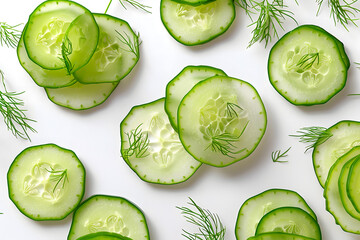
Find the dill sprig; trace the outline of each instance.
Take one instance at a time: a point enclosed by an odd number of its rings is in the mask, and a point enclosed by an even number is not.
[[[182,235],[186,238],[190,240],[225,240],[225,235],[226,229],[223,225],[218,215],[213,213],[206,209],[204,209],[199,206],[190,198],[189,206],[196,208],[194,210],[190,208],[186,207],[177,207],[181,212],[189,223],[193,224],[197,227],[199,232],[195,233],[191,233],[183,229],[183,233]]]
[[[124,152],[123,158],[127,161],[129,157],[135,155],[136,158],[143,158],[148,156],[149,155],[148,151],[150,142],[148,135],[148,133],[144,133],[141,128],[142,124],[139,125],[139,126],[134,129],[129,132],[131,133],[125,133],[127,137],[127,139],[129,146]]]
[[[328,0],[328,7],[330,7],[330,15],[333,19],[335,24],[340,23],[347,31],[347,25],[351,24],[351,23],[357,26],[355,22],[359,18],[356,18],[356,14],[360,12],[360,9],[354,7],[354,4],[359,0],[352,0],[349,2],[345,0]],[[316,0],[318,7],[317,15],[318,15],[321,7],[324,1],[325,0]]]
[[[280,160],[278,159],[283,158],[288,156],[287,154],[291,148],[290,146],[289,148],[282,153],[281,150],[277,150],[272,152],[271,157],[273,162],[277,162],[282,163],[289,162],[285,160]]]
[[[133,38],[131,38],[125,31],[124,34],[121,33],[116,30],[115,30],[118,35],[118,39],[129,48],[127,49],[125,49],[121,48],[125,51],[131,52],[135,55],[138,60],[140,56],[139,46],[141,45],[140,37],[140,35],[139,33],[135,34]]]
[[[29,125],[29,122],[35,122],[34,120],[27,118],[25,114],[26,110],[22,109],[24,102],[17,97],[24,92],[16,93],[18,92],[8,92],[5,85],[5,80],[3,72],[0,69],[0,80],[2,83],[4,91],[0,91],[0,111],[4,119],[4,121],[7,126],[8,130],[12,132],[15,137],[19,137],[26,140],[31,140],[27,131],[36,132],[36,130]]]
[[[209,135],[211,138],[211,142],[207,148],[206,149],[210,148],[214,152],[219,152],[222,154],[231,158],[234,158],[231,155],[237,154],[241,152],[246,150],[246,148],[241,149],[237,150],[235,145],[234,144],[234,143],[239,141],[240,138],[243,134],[248,125],[248,121],[239,135],[236,135],[224,132],[225,133],[216,133],[210,129],[211,130],[208,130]]]
[[[19,24],[12,26],[4,22],[0,22],[0,42],[1,46],[5,46],[14,48],[17,46],[21,36],[21,31],[17,29],[16,28],[22,24]]]
[[[129,4],[136,9],[139,9],[148,13],[152,13],[151,12],[149,9],[153,8],[150,6],[145,5],[138,2],[134,0],[119,0],[119,1],[123,8],[127,10],[127,9],[124,3],[125,2]],[[110,1],[105,11],[105,15],[106,14],[112,2],[112,0],[110,0]]]
[[[54,193],[56,189],[61,182],[62,182],[62,184],[61,188],[63,188],[65,187],[65,183],[69,181],[68,179],[67,170],[68,169],[62,170],[55,170],[51,168],[50,170],[46,169],[50,174],[50,181],[56,182],[56,183],[53,189],[53,191]]]
[[[71,62],[69,58],[69,55],[71,55],[73,50],[72,47],[72,43],[69,38],[68,38],[66,34],[61,45],[61,50],[62,58],[60,58],[64,63],[67,70],[67,72],[69,75],[71,74],[74,67],[74,66]]]
[[[236,110],[237,109],[241,111],[244,109],[242,108],[238,105],[237,104],[228,102],[226,105],[226,109],[225,112],[226,116],[230,117],[231,119],[233,116],[238,117],[238,114]]]
[[[318,52],[316,53],[309,53],[302,56],[296,66],[300,69],[304,71],[312,67],[315,62],[317,62],[317,64],[319,64],[320,58],[320,56]]]
[[[290,11],[284,8],[288,8],[283,2],[283,0],[264,0],[260,1],[254,0],[249,0],[250,3],[247,4],[245,10],[248,15],[250,15],[249,4],[252,6],[252,9],[256,10],[258,14],[258,19],[248,26],[254,26],[254,29],[252,31],[253,37],[249,43],[248,47],[252,46],[254,43],[259,42],[265,41],[265,48],[270,41],[271,41],[273,37],[279,38],[277,28],[280,27],[283,31],[284,29],[282,25],[284,20],[288,18],[292,19],[295,23],[297,23],[296,19],[292,16],[295,15]],[[244,0],[241,2],[245,2]]]
[[[332,135],[333,134],[329,132],[328,133],[327,128],[315,126],[316,127],[307,127],[301,128],[298,132],[297,130],[298,135],[291,135],[289,136],[295,137],[299,137],[300,139],[299,141],[303,143],[307,143],[308,145],[306,148],[305,152],[315,147],[320,145],[328,140]]]

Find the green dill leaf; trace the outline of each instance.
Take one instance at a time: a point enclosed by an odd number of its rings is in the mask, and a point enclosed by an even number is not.
[[[238,110],[242,111],[244,109],[242,108],[238,105],[237,104],[228,102],[226,105],[225,115],[228,117],[232,118],[234,117],[238,117],[238,114],[236,110]]]
[[[69,58],[73,51],[72,47],[72,43],[66,34],[65,36],[62,43],[61,48],[62,57],[60,58],[64,63],[68,74],[71,75],[72,71],[74,67],[74,66],[71,62]]]
[[[126,161],[130,157],[134,155],[135,155],[136,158],[144,158],[148,156],[149,155],[148,151],[150,142],[148,135],[148,133],[144,133],[141,128],[142,124],[141,124],[135,129],[131,130],[130,133],[125,133],[127,137],[127,141],[129,145],[129,147],[128,148],[124,150],[124,155],[122,156]]]
[[[17,46],[21,36],[21,31],[17,29],[16,28],[22,24],[19,24],[12,26],[4,22],[0,22],[0,45],[9,47],[14,48]]]
[[[185,218],[188,223],[192,224],[198,228],[198,232],[194,233],[190,233],[190,232],[183,229],[183,233],[182,235],[186,238],[190,240],[224,240],[225,238],[226,229],[223,225],[218,215],[213,213],[206,209],[204,209],[199,206],[190,198],[190,202],[188,203],[193,209],[186,207],[177,207],[177,209],[181,210],[181,213]]]
[[[61,182],[62,182],[62,184],[61,188],[64,189],[65,185],[65,183],[69,181],[68,179],[67,170],[68,169],[62,170],[55,170],[51,168],[50,170],[48,169],[46,169],[50,174],[49,180],[57,183],[54,185],[53,192],[55,192],[55,191]]]
[[[327,131],[327,128],[314,126],[316,127],[307,127],[301,128],[298,132],[297,130],[298,135],[291,135],[289,136],[301,138],[300,139],[299,141],[303,143],[307,143],[308,145],[306,148],[305,152],[315,147],[320,145],[328,140],[332,135],[331,133]]]
[[[278,159],[283,158],[288,156],[287,154],[291,148],[290,146],[289,148],[282,153],[281,154],[281,150],[277,150],[272,152],[271,157],[273,162],[277,162],[282,163],[289,162],[285,160],[280,160]]]
[[[34,120],[27,118],[25,112],[27,111],[23,109],[24,103],[18,96],[24,92],[16,93],[18,92],[8,92],[5,85],[5,80],[3,72],[0,69],[0,80],[2,83],[4,91],[0,91],[0,112],[4,118],[4,122],[9,130],[15,137],[19,137],[26,140],[31,140],[27,131],[36,132],[36,130],[30,126],[29,122],[35,122]]]
[[[148,6],[140,3],[134,0],[119,0],[119,1],[123,8],[127,10],[127,9],[124,3],[126,2],[127,3],[136,9],[139,9],[148,13],[152,13],[151,12],[149,9],[153,8],[150,6]],[[107,7],[105,11],[105,15],[106,14],[112,2],[112,0],[110,0]]]
[[[119,36],[118,37],[119,40],[129,48],[127,49],[122,49],[125,51],[131,52],[135,55],[138,60],[140,56],[139,46],[141,45],[140,37],[139,33],[135,34],[133,38],[131,38],[125,31],[124,34],[121,33],[116,30],[115,30]]]
[[[304,71],[312,67],[315,62],[317,62],[318,65],[320,61],[320,56],[318,52],[316,53],[312,53],[304,54],[300,59],[296,66],[299,67],[300,70]]]

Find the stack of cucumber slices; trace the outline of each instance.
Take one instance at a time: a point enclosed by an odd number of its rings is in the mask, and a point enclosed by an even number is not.
[[[341,90],[344,88],[347,78],[347,71],[350,67],[350,63],[345,51],[342,43],[332,35],[320,27],[312,25],[304,25],[296,28],[283,36],[272,48],[269,56],[268,65],[268,69],[269,79],[274,88],[287,100],[294,105],[309,105],[322,104],[328,101]]]
[[[235,6],[233,0],[161,0],[160,7],[161,19],[166,29],[173,38],[184,45],[199,45],[208,42],[224,33],[228,30],[235,18]]]
[[[76,110],[89,109],[102,103],[109,97],[120,81],[133,69],[139,58],[139,40],[138,35],[134,33],[128,23],[123,20],[104,14],[94,14],[84,7],[72,1],[59,0],[57,1],[46,1],[39,5],[31,14],[23,32],[17,48],[18,58],[21,64],[38,86],[44,87],[48,97],[51,101],[61,106]]]
[[[235,232],[237,240],[322,240],[321,231],[315,214],[302,197],[297,193],[293,191],[281,189],[270,189],[246,200],[239,210]]]
[[[183,182],[193,175],[202,163],[218,167],[225,167],[249,156],[257,147],[265,132],[267,120],[266,113],[262,100],[256,90],[247,82],[227,76],[222,70],[207,66],[187,66],[173,79],[168,84],[166,90],[166,97],[147,104],[133,107],[120,125],[121,139],[121,154],[125,161],[130,167],[142,180],[153,183],[172,184]]]

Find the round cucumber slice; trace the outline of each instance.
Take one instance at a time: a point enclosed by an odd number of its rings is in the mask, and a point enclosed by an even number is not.
[[[84,7],[74,2],[65,0],[58,0],[56,1],[45,1],[36,8],[29,17],[26,30],[24,34],[24,42],[29,58],[35,63],[43,68],[51,70],[65,68],[66,66],[63,59],[62,48],[66,34],[68,37],[66,46],[71,53],[69,57],[75,69],[80,67],[88,61],[95,50],[98,42],[98,27],[90,11]]]
[[[347,79],[347,70],[348,68],[344,62],[342,54],[338,47],[338,43],[333,37],[329,37],[330,34],[311,26],[303,25],[291,31],[283,36],[273,47],[270,52],[268,63],[268,69],[269,79],[274,88],[287,100],[294,105],[307,105],[322,104],[328,101],[344,87]]]
[[[76,81],[72,75],[69,75],[66,69],[52,70],[43,69],[38,65],[31,61],[27,54],[24,44],[23,39],[24,30],[22,34],[21,38],[17,47],[17,54],[19,62],[26,71],[29,74],[36,84],[42,87],[54,88],[58,88],[62,87],[69,86],[75,83]]]
[[[72,150],[65,149],[53,144],[46,144],[30,147],[24,150],[17,156],[11,165],[7,174],[9,197],[20,211],[26,216],[34,220],[42,221],[45,220],[59,220],[63,219],[71,213],[79,204],[84,194],[85,182],[85,168]]]
[[[180,141],[178,135],[171,126],[167,116],[164,110],[164,100],[163,98],[156,101],[142,105],[133,107],[125,118],[121,123],[120,127],[121,137],[121,152],[122,156],[131,169],[143,180],[150,183],[167,184],[174,184],[183,182],[190,178],[201,165],[201,163],[197,161],[185,150]]]
[[[139,40],[137,36],[126,21],[104,14],[93,14],[100,30],[100,38],[95,52],[89,62],[83,67],[74,73],[75,78],[82,83],[96,83],[115,82],[119,81],[129,74],[139,60]]]
[[[108,232],[96,232],[98,233],[94,233],[88,234],[84,236],[80,237],[77,239],[75,240],[132,240],[132,239],[125,237],[119,234]]]
[[[310,215],[305,211],[300,208],[292,207],[281,207],[273,210],[264,215],[261,219],[257,227],[256,231],[256,235],[269,232],[282,232],[287,233],[294,234],[307,237],[318,240],[321,240],[321,233],[320,228],[316,220]]]
[[[218,167],[224,167],[243,159],[251,154],[258,145],[265,132],[267,120],[266,113],[262,100],[253,86],[246,82],[241,80],[224,76],[214,76],[198,83],[187,93],[179,105],[178,114],[179,137],[186,150],[196,159],[201,162]]]
[[[293,234],[284,233],[270,232],[268,233],[263,233],[249,238],[246,240],[315,240],[315,239]]]
[[[360,181],[360,176],[359,172],[360,166],[360,156],[358,156],[351,165],[349,171],[348,175],[346,188],[347,190],[347,194],[355,209],[359,212],[360,212],[360,185],[359,187]]]
[[[353,233],[360,234],[360,221],[349,214],[345,209],[341,200],[339,189],[339,178],[343,167],[347,162],[360,155],[360,147],[354,147],[348,152],[339,158],[337,160],[333,165],[330,170],[326,182],[324,190],[324,195],[326,202],[326,210],[330,212],[333,216],[337,224],[345,231]]]
[[[49,99],[54,103],[60,106],[75,110],[84,110],[92,108],[97,106],[101,104],[108,98],[118,85],[118,82],[112,83],[90,84],[82,84],[78,82],[70,86],[61,88],[54,89],[50,88],[45,88],[46,93]]]
[[[91,233],[102,232],[111,232],[119,234],[127,238],[139,240],[149,240],[149,233],[147,223],[144,215],[138,207],[126,199],[119,197],[104,195],[94,195],[82,203],[74,212],[72,224],[68,236],[67,240],[74,240]]]
[[[197,6],[193,6],[188,4],[183,4],[170,0],[161,0],[160,7],[161,20],[169,33],[175,40],[185,45],[197,45],[206,43],[226,32],[228,30],[235,18],[235,6],[233,0],[217,0]]]
[[[342,167],[338,182],[339,186],[339,191],[341,200],[344,207],[347,213],[351,215],[353,217],[360,220],[360,213],[355,209],[353,204],[351,200],[349,199],[347,185],[349,172],[351,165],[357,158],[355,157],[350,160]]]
[[[166,89],[165,106],[165,110],[169,118],[171,124],[176,131],[178,131],[177,121],[178,109],[179,105],[181,101],[188,91],[190,91],[193,86],[197,83],[210,77],[215,76],[228,76],[222,70],[208,66],[187,66],[174,78],[167,84]]]
[[[239,211],[237,219],[235,231],[236,239],[240,240],[247,239],[255,235],[257,226],[263,216],[267,213],[275,209],[283,207],[296,207],[302,209],[308,213],[316,220],[317,220],[315,213],[311,209],[305,201],[299,194],[295,192],[290,190],[280,189],[270,189],[250,198],[244,202]],[[272,238],[264,238],[269,240]]]
[[[331,137],[321,144],[315,146],[313,152],[312,156],[315,173],[319,182],[322,187],[324,187],[331,166],[335,163],[338,158],[350,150],[354,147],[360,145],[360,122],[344,120],[337,123],[327,129],[327,133],[331,135]]]

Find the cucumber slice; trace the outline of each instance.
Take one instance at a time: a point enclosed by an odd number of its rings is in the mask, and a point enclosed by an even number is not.
[[[58,0],[56,1],[45,1],[36,8],[29,17],[27,28],[24,34],[24,42],[29,58],[35,63],[43,68],[51,70],[65,68],[65,64],[62,58],[62,45],[66,34],[72,44],[72,53],[69,57],[75,67],[78,68],[85,64],[90,58],[92,54],[95,50],[98,42],[98,27],[90,11],[84,7],[74,2],[65,0]]]
[[[350,160],[343,165],[345,166],[342,167],[338,182],[339,188],[339,192],[342,203],[347,213],[351,215],[353,217],[360,220],[360,213],[355,209],[353,204],[349,198],[348,195],[347,184],[349,172],[351,165],[357,158],[355,157]]]
[[[70,86],[62,88],[53,89],[49,88],[45,88],[46,93],[49,99],[54,103],[60,106],[75,110],[84,110],[92,108],[97,106],[101,104],[108,98],[118,85],[118,82],[113,83],[91,84],[82,84],[78,82]]]
[[[82,83],[95,83],[114,82],[119,81],[129,74],[138,61],[139,59],[139,50],[138,52],[139,43],[138,36],[133,31],[126,21],[104,14],[93,14],[100,30],[100,39],[95,52],[89,62],[83,67],[74,73],[75,78]],[[129,41],[127,45],[125,41]]]
[[[197,6],[193,6],[188,4],[183,4],[170,0],[161,0],[160,7],[161,20],[169,33],[175,40],[185,45],[199,45],[208,42],[224,33],[228,30],[235,18],[235,6],[233,0],[217,0]]]
[[[149,240],[149,233],[147,223],[144,215],[138,207],[124,198],[104,195],[94,195],[82,203],[74,212],[72,224],[68,236],[67,240],[74,240],[80,237],[91,233],[102,232],[111,232],[116,233],[128,238],[136,240]]]
[[[295,192],[290,190],[278,189],[270,189],[250,198],[244,202],[239,211],[237,219],[235,231],[236,239],[240,240],[247,239],[255,235],[257,226],[263,216],[267,213],[275,209],[282,207],[297,207],[302,209],[308,213],[316,220],[317,220],[315,213],[311,209],[305,201],[299,194]]]
[[[284,35],[273,47],[270,52],[268,64],[268,69],[269,79],[274,88],[287,100],[294,105],[307,105],[322,104],[328,101],[344,87],[347,79],[347,67],[343,60],[342,54],[338,47],[338,44],[333,37],[329,37],[330,34],[307,25],[303,25]]]
[[[168,83],[166,87],[165,110],[168,115],[171,124],[176,131],[178,131],[177,126],[177,120],[178,108],[181,101],[188,91],[190,91],[193,86],[197,83],[207,78],[214,76],[228,76],[222,70],[208,66],[187,66],[174,78]]]
[[[333,216],[337,224],[345,231],[353,233],[360,234],[360,221],[357,219],[352,217],[345,209],[341,200],[339,189],[339,178],[343,167],[347,162],[360,155],[360,147],[355,147],[341,157],[337,159],[337,160],[330,169],[324,190],[324,195],[326,202],[326,210],[330,212]]]
[[[200,5],[209,3],[214,1],[216,0],[171,0],[182,4],[186,4],[194,6],[198,6]]]
[[[224,76],[215,76],[200,82],[193,87],[185,96],[179,105],[178,114],[179,137],[185,148],[193,157],[201,162],[218,167],[222,167],[227,166],[248,156],[255,150],[265,132],[267,120],[266,113],[262,100],[253,86],[246,82],[241,80]]]
[[[360,145],[360,122],[345,120],[347,121],[341,121],[328,128],[327,131],[331,136],[328,140],[321,144],[315,146],[313,152],[312,156],[314,169],[318,180],[321,186],[324,187],[331,166],[335,163],[338,158],[350,150],[354,147]]]
[[[76,81],[72,75],[69,75],[66,69],[52,70],[43,69],[38,65],[31,61],[27,54],[24,44],[23,40],[24,30],[21,36],[19,43],[17,47],[17,54],[19,62],[26,71],[31,77],[38,86],[52,88],[58,88],[62,87],[69,86],[75,83]]]
[[[98,233],[94,233],[88,234],[84,236],[80,237],[77,239],[75,240],[132,240],[132,239],[125,237],[119,234],[108,232],[96,232]]]
[[[359,212],[360,212],[360,185],[359,187],[360,181],[360,156],[358,156],[351,165],[349,171],[348,175],[346,189],[347,187],[347,194],[355,209]]]
[[[163,98],[156,101],[142,105],[133,107],[120,125],[121,139],[121,152],[122,156],[131,169],[143,180],[150,183],[169,184],[174,184],[183,182],[190,178],[201,165],[201,163],[197,161],[183,148],[178,135],[173,129],[164,110],[164,100]]]
[[[10,199],[23,214],[31,219],[40,221],[47,220],[59,220],[63,219],[71,213],[79,204],[84,194],[85,182],[85,168],[72,150],[65,149],[53,144],[46,144],[27,148],[18,155],[10,166],[7,176],[9,195]]]
[[[264,215],[260,221],[257,227],[256,231],[256,235],[269,232],[281,232],[299,235],[311,238],[318,240],[321,240],[321,233],[319,225],[315,219],[305,211],[300,208],[292,207],[281,207],[273,210]]]
[[[247,239],[248,240],[315,240],[315,239],[297,235],[293,234],[283,233],[269,232],[271,233],[265,233],[254,236]]]

